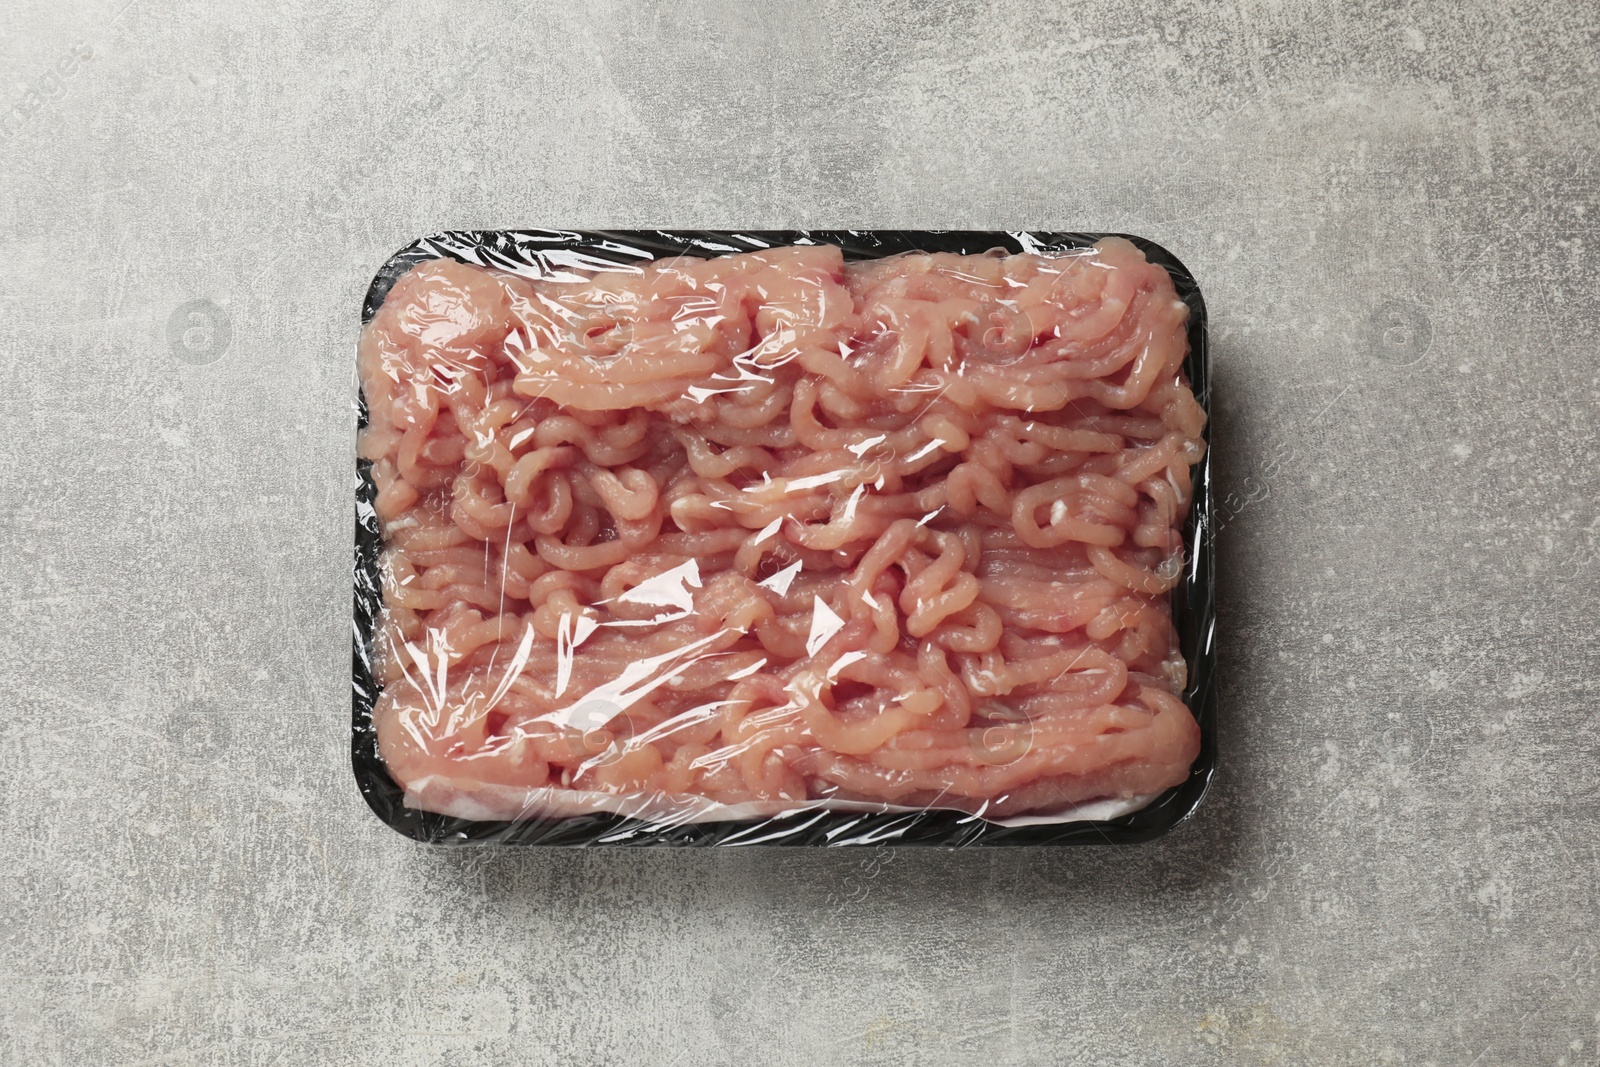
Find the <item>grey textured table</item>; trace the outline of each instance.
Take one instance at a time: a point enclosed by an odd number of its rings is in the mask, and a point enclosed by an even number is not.
[[[271,5],[254,14],[190,0],[22,1],[4,19],[0,274],[0,558],[5,607],[0,759],[0,1062],[24,1064],[1203,1064],[1595,1064],[1600,1053],[1596,617],[1599,588],[1600,20],[1586,3],[1370,5],[1096,3],[438,4]],[[1226,519],[1221,545],[1222,771],[1201,813],[1163,842],[1129,849],[443,853],[411,844],[378,824],[353,789],[347,757],[353,345],[359,296],[389,251],[435,228],[516,225],[1023,227],[1136,231],[1168,245],[1201,277],[1214,315],[1215,451]]]

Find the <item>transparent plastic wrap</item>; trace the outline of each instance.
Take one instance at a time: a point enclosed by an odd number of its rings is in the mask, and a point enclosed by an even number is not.
[[[421,841],[549,844],[1014,844],[1134,842],[1167,831],[1200,803],[1215,761],[1205,304],[1190,273],[1163,248],[1133,236],[1070,233],[847,231],[717,232],[451,232],[422,239],[393,256],[375,278],[363,308],[356,526],[353,759],[360,790],[386,824]]]

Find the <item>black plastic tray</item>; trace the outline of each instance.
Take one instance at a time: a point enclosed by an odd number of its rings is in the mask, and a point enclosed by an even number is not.
[[[1165,833],[1193,814],[1207,790],[1216,762],[1213,507],[1209,450],[1194,470],[1193,504],[1185,530],[1188,558],[1186,577],[1171,593],[1174,621],[1189,670],[1184,698],[1201,726],[1201,749],[1187,780],[1138,811],[1112,820],[1006,827],[955,811],[871,814],[811,810],[763,820],[666,826],[610,814],[514,821],[473,821],[410,808],[379,756],[371,713],[378,693],[370,662],[382,593],[378,566],[381,538],[373,506],[376,493],[368,461],[357,461],[356,496],[352,759],[358,787],[375,813],[391,828],[418,841],[446,844],[492,843],[554,845],[902,845],[965,846],[1140,843]],[[715,256],[788,244],[825,243],[841,246],[846,259],[873,259],[910,251],[938,251],[975,254],[998,248],[1013,252],[1053,252],[1088,246],[1107,236],[1124,236],[1170,273],[1178,294],[1190,307],[1187,372],[1200,405],[1210,411],[1205,303],[1198,285],[1183,263],[1160,245],[1133,235],[1023,231],[658,231],[497,230],[444,232],[420,239],[397,252],[377,272],[362,306],[362,326],[369,322],[398,278],[418,263],[439,257],[508,270],[541,263],[571,263],[575,255],[589,261],[635,263],[671,255]],[[365,396],[359,399],[359,426],[368,423]]]

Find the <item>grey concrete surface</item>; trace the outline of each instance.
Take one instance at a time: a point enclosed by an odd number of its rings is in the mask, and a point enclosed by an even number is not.
[[[0,594],[0,1060],[8,1064],[1440,1064],[1600,1063],[1600,836],[1597,601],[1600,597],[1600,14],[1585,2],[1336,3],[737,3],[223,5],[181,0],[12,1],[1,16],[0,285]],[[1216,459],[1228,514],[1221,547],[1222,771],[1202,812],[1162,843],[1124,850],[441,853],[411,844],[378,824],[354,791],[347,761],[352,353],[359,295],[390,250],[435,228],[516,225],[1024,227],[1137,231],[1169,246],[1200,276],[1213,310]]]

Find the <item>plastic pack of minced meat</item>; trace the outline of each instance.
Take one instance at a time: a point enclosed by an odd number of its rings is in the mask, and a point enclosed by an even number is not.
[[[396,253],[371,284],[360,333],[353,756],[358,786],[380,819],[419,841],[581,845],[1065,844],[1143,841],[1176,825],[1198,805],[1215,764],[1212,568],[1204,301],[1190,273],[1160,246],[1132,236],[1081,233],[848,231],[514,231],[439,233]]]

